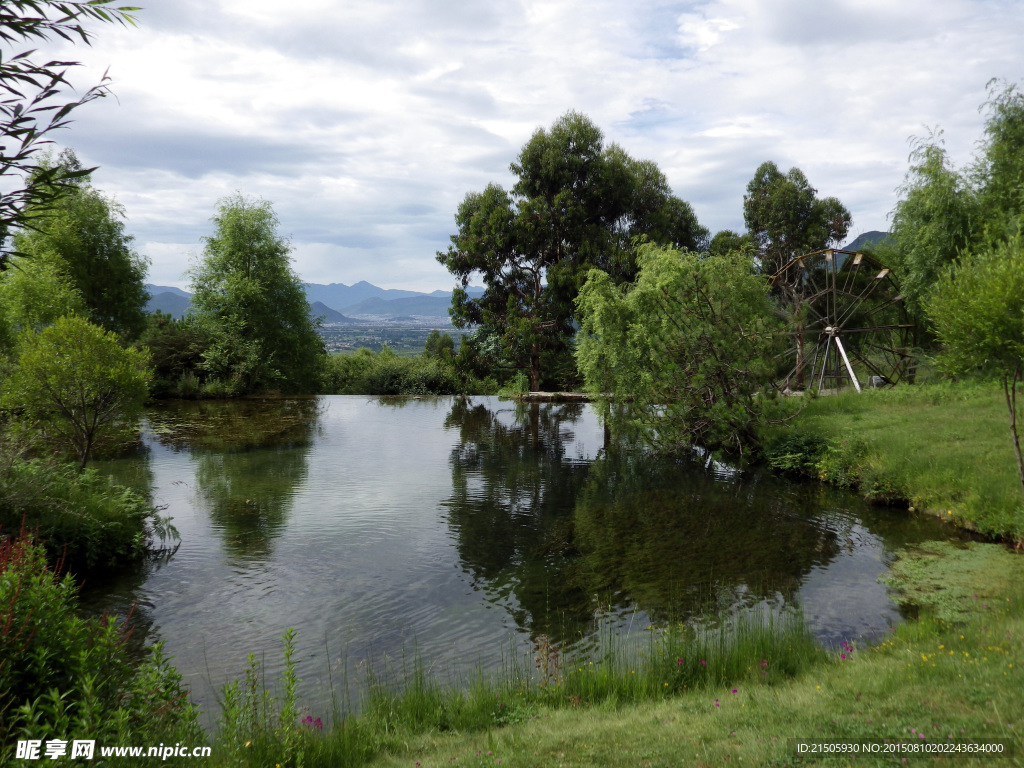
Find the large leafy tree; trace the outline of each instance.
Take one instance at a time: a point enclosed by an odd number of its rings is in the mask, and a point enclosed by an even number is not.
[[[28,330],[39,330],[66,315],[85,315],[86,309],[82,296],[58,264],[46,259],[34,259],[14,258],[12,268],[0,273],[0,350],[13,350],[18,334]]]
[[[125,440],[134,431],[136,419],[147,396],[150,373],[148,351],[122,347],[119,338],[78,316],[60,317],[40,332],[29,330],[22,334],[17,362],[7,383],[3,399],[5,407],[26,417],[33,428],[38,428],[46,440],[73,453],[81,467],[85,466],[97,445]]]
[[[672,195],[665,177],[653,162],[636,160],[615,144],[605,145],[601,130],[583,115],[569,111],[548,130],[538,128],[510,168],[518,179],[510,191],[492,183],[484,191],[469,193],[456,212],[457,231],[448,250],[437,257],[458,279],[462,287],[455,290],[451,314],[457,327],[488,326],[499,337],[508,356],[529,371],[531,389],[540,387],[542,354],[547,350],[565,351],[574,328],[574,300],[589,268],[598,267],[620,282],[632,279],[637,272],[633,243],[638,236],[689,249],[706,249],[708,236],[688,204]],[[464,289],[478,276],[487,288],[481,297],[472,299]]]
[[[66,192],[68,185],[87,172],[82,169],[72,170],[60,166],[40,167],[39,152],[53,141],[47,137],[53,131],[68,125],[73,110],[106,94],[108,77],[104,76],[99,84],[70,99],[65,91],[72,87],[67,74],[78,62],[55,60],[40,60],[35,50],[8,51],[8,46],[25,46],[58,38],[71,42],[91,43],[92,35],[87,26],[89,21],[134,23],[130,14],[136,7],[111,7],[112,0],[5,0],[0,5],[0,43],[5,49],[0,61],[0,175],[5,181],[0,192],[0,269],[5,267],[11,251],[5,245],[7,235],[30,225],[27,212],[47,209]]]
[[[192,306],[199,322],[209,331],[210,345],[203,353],[203,368],[235,393],[274,389],[290,392],[313,392],[317,387],[324,347],[310,316],[310,309],[300,279],[291,267],[290,244],[277,233],[278,219],[269,202],[237,194],[220,200],[215,233],[207,239],[201,262],[191,272],[193,293]]]
[[[744,197],[744,219],[753,247],[758,271],[767,276],[775,275],[795,257],[839,244],[846,236],[852,220],[850,213],[836,197],[819,198],[802,171],[793,167],[784,175],[773,162],[765,162],[757,169]],[[773,292],[790,324],[795,329],[798,353],[797,380],[802,384],[804,335],[801,329],[806,310],[804,302],[804,286],[800,283],[800,271],[793,270],[773,281]]]
[[[124,211],[120,205],[89,185],[90,175],[78,175],[83,168],[72,150],[64,150],[54,165],[64,168],[63,177],[76,176],[75,183],[68,183],[65,193],[44,212],[30,211],[30,226],[14,238],[15,248],[26,256],[46,260],[67,275],[84,300],[90,318],[104,328],[129,338],[136,338],[146,325],[145,305],[149,297],[144,284],[149,262],[134,250],[133,237],[125,232]],[[43,160],[41,173],[48,171],[52,163]]]
[[[631,412],[649,439],[660,449],[671,450],[693,444],[720,446],[740,454],[757,441],[758,424],[774,410],[774,402],[768,395],[775,372],[773,361],[782,341],[780,322],[773,312],[764,278],[753,273],[751,259],[741,253],[705,256],[647,245],[640,249],[640,272],[636,282],[625,291],[614,285],[607,273],[593,269],[578,299],[583,318],[576,355],[589,392],[633,401]]]
[[[1022,491],[1024,495],[1024,465],[1017,426],[1018,417],[1017,394],[1024,377],[1024,237],[1019,233],[987,250],[967,256],[944,272],[938,280],[927,309],[937,336],[943,346],[937,360],[940,367],[950,373],[961,374],[982,370],[997,375],[1002,381],[1008,411],[1010,432]]]
[[[846,236],[852,221],[851,214],[836,197],[818,198],[817,192],[800,169],[792,168],[784,175],[774,163],[769,161],[760,165],[748,185],[744,200],[744,222],[754,245],[760,271],[767,275],[774,275],[794,257],[840,243]]]

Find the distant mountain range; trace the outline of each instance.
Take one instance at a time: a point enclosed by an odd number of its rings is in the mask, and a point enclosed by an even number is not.
[[[384,289],[364,281],[349,286],[341,283],[323,284],[304,283],[312,317],[320,317],[325,325],[352,323],[376,319],[406,319],[410,317],[437,318],[448,318],[448,310],[451,304],[451,292],[439,291],[428,293],[396,289]],[[147,313],[159,311],[180,319],[187,313],[191,305],[191,294],[176,287],[146,284],[150,297],[146,307]],[[468,291],[471,296],[482,295],[484,288],[471,286]]]
[[[350,286],[342,283],[321,284],[305,283],[304,288],[311,307],[311,317],[321,317],[324,325],[347,324],[378,320],[407,320],[411,318],[447,319],[451,301],[451,292],[438,290],[428,293],[397,289],[383,289],[364,280]],[[150,297],[146,307],[146,312],[160,311],[178,318],[184,316],[190,308],[191,294],[177,287],[146,284]],[[842,249],[856,251],[876,245],[888,237],[888,232],[870,231],[860,235]],[[483,295],[483,287],[469,287],[467,292],[474,297]]]

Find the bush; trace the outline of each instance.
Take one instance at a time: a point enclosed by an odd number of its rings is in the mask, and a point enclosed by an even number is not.
[[[25,526],[43,542],[52,562],[63,560],[77,572],[119,565],[145,556],[154,537],[167,538],[175,534],[173,529],[143,497],[93,470],[78,471],[71,465],[37,459],[31,460],[7,456],[0,464],[0,534],[8,534]]]
[[[150,350],[154,373],[154,378],[149,389],[153,397],[194,397],[198,392],[200,382],[197,373],[201,368],[204,352],[212,342],[206,330],[189,318],[176,320],[168,315],[158,312],[149,316],[146,329],[139,341],[140,345]]]
[[[324,387],[329,392],[339,394],[388,395],[433,395],[478,394],[488,389],[473,377],[460,374],[449,358],[427,355],[412,357],[401,357],[385,346],[379,354],[366,349],[361,349],[352,354],[333,355],[328,360],[324,377]]]
[[[77,588],[71,575],[60,577],[47,566],[43,549],[24,536],[0,540],[0,764],[9,764],[17,739],[89,739],[105,746],[183,741],[194,744],[203,741],[193,708],[182,685],[180,676],[162,655],[159,646],[152,648],[140,666],[131,661],[125,642],[129,629],[112,618],[88,621],[77,614]]]

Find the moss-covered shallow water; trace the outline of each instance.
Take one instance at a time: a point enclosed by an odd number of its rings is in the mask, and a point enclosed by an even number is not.
[[[669,619],[701,622],[756,606],[777,613],[796,606],[826,645],[880,632],[901,619],[886,587],[878,582],[895,548],[951,536],[951,530],[896,510],[872,508],[854,495],[813,484],[795,484],[761,473],[735,471],[696,454],[691,461],[661,460],[616,445],[587,404],[513,404],[492,398],[380,399],[341,396],[311,399],[166,404],[149,412],[143,446],[136,456],[105,464],[106,469],[147,490],[174,520],[183,541],[174,557],[111,582],[88,584],[84,597],[90,609],[124,611],[135,602],[143,626],[164,642],[200,703],[211,705],[221,684],[243,673],[248,652],[264,656],[268,678],[279,676],[278,638],[287,626],[297,628],[296,665],[304,686],[302,700],[322,709],[363,681],[368,661],[378,672],[416,653],[440,678],[501,666],[513,651],[571,645],[585,649],[610,633],[627,634]]]

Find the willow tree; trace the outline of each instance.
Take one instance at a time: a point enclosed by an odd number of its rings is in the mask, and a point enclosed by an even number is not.
[[[277,233],[278,219],[268,201],[236,195],[219,200],[215,234],[206,238],[204,253],[198,265],[190,271],[193,291],[192,306],[197,320],[212,340],[203,354],[203,367],[208,376],[219,381],[226,393],[234,394],[275,389],[290,392],[314,392],[317,388],[323,350],[300,279],[291,267],[290,244]]]
[[[108,77],[104,76],[98,84],[81,92],[77,98],[68,98],[69,71],[80,62],[40,59],[32,46],[57,39],[90,45],[93,37],[88,22],[116,22],[134,25],[132,13],[137,7],[112,7],[112,0],[5,0],[0,5],[0,43],[5,47],[0,62],[0,176],[4,181],[0,188],[0,269],[4,268],[12,252],[6,245],[6,236],[31,225],[29,212],[47,209],[63,196],[76,180],[88,172],[82,169],[70,170],[57,166],[46,167],[39,162],[41,152],[52,143],[49,134],[68,125],[74,110],[107,94]],[[23,51],[11,50],[11,46],[27,46]]]
[[[876,252],[879,257],[899,272],[903,292],[912,311],[923,319],[930,319],[931,313],[926,311],[930,295],[944,272],[962,255],[995,248],[1018,230],[1024,209],[1024,94],[1013,84],[993,80],[988,83],[988,99],[980,109],[986,117],[983,135],[978,143],[979,152],[971,162],[959,167],[951,160],[945,147],[941,130],[932,131],[927,137],[912,137],[909,165],[903,184],[899,189],[900,197],[890,215],[892,221],[890,237]]]
[[[632,412],[652,443],[666,451],[693,444],[722,447],[741,455],[758,440],[758,425],[775,411],[776,403],[769,395],[775,371],[774,358],[785,340],[763,277],[753,274],[750,258],[741,253],[707,257],[648,245],[640,248],[638,277],[634,285],[618,288],[604,271],[592,270],[578,300],[583,319],[576,355],[589,392],[633,401]]]
[[[437,259],[457,277],[461,287],[455,289],[451,314],[456,327],[485,326],[501,339],[506,355],[529,371],[530,389],[538,389],[542,379],[542,352],[566,353],[576,322],[574,301],[590,267],[600,268],[620,283],[636,276],[635,238],[640,237],[691,249],[706,249],[708,233],[699,223],[690,205],[672,195],[664,175],[653,162],[636,160],[615,144],[606,145],[601,130],[584,115],[571,111],[556,121],[550,130],[538,129],[509,168],[518,179],[509,191],[494,183],[465,197],[455,216],[458,230],[446,252],[438,252]],[[465,289],[473,279],[483,280],[484,295],[472,299]]]

